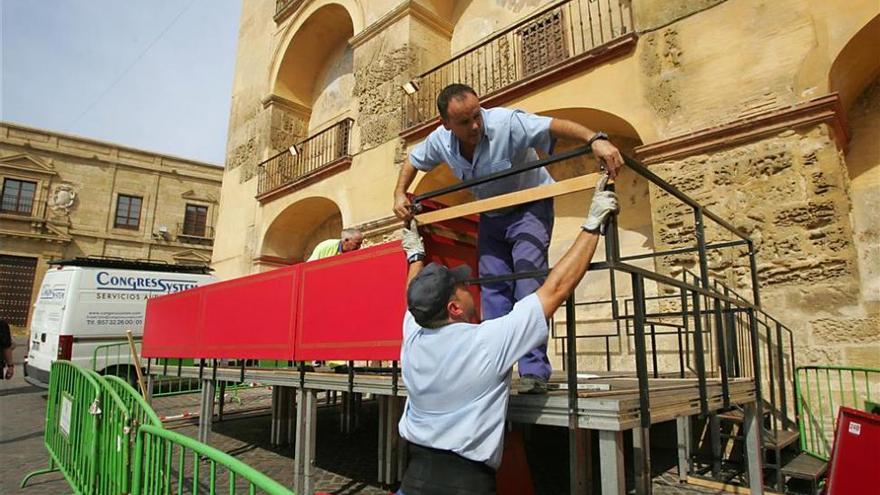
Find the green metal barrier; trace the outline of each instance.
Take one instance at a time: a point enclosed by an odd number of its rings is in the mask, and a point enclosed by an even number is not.
[[[260,492],[272,495],[293,495],[294,493],[269,477],[223,452],[178,433],[148,425],[140,428],[137,437],[135,468],[132,495],[155,495],[171,493],[197,493],[201,489],[213,494],[224,488],[229,494],[242,493],[254,494]]]
[[[134,388],[123,379],[115,376],[104,376],[103,378],[112,389],[117,393],[128,409],[131,415],[132,424],[132,428],[136,429],[139,425],[145,425],[162,426],[161,420],[152,408],[141,395],[139,391]]]
[[[24,488],[30,479],[38,475],[58,471],[63,474],[75,493],[88,495],[96,493],[95,480],[96,476],[98,447],[99,421],[102,388],[93,374],[67,361],[55,361],[51,368],[44,440],[50,459],[48,468],[29,473],[23,480],[20,487]]]
[[[837,416],[839,407],[844,406],[859,409],[865,409],[880,396],[880,368],[825,366],[803,366],[797,368],[797,383],[796,387],[801,449],[806,452],[825,461],[829,459],[833,443]]]
[[[129,493],[131,476],[130,455],[132,420],[128,407],[109,383],[92,370],[86,370],[95,380],[101,388],[101,396],[97,440],[96,493],[103,495],[115,495]]]

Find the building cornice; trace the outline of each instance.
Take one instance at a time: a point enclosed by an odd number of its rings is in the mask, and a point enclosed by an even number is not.
[[[635,149],[636,157],[646,164],[675,160],[757,140],[764,137],[775,135],[786,130],[826,124],[833,130],[833,135],[839,149],[845,152],[848,144],[849,133],[845,115],[838,93],[833,93],[785,108],[770,110],[757,115],[735,120],[719,126],[708,128],[662,141],[641,146]]]
[[[307,118],[311,115],[311,109],[301,104],[274,94],[268,94],[261,99],[261,103],[264,109],[266,109],[272,106],[278,106],[284,108],[284,109]]]
[[[385,15],[368,26],[363,30],[349,40],[349,44],[354,48],[362,45],[408,15],[420,21],[431,28],[436,32],[448,38],[451,38],[454,27],[451,23],[415,0],[405,0]]]
[[[80,143],[86,146],[107,148],[111,151],[116,151],[115,156],[119,156],[121,152],[134,153],[160,159],[160,164],[167,161],[178,162],[185,165],[208,169],[212,172],[218,171],[217,176],[222,178],[223,166],[194,160],[173,155],[144,150],[104,141],[53,131],[31,127],[6,121],[0,121],[0,141],[15,142],[24,141],[24,145],[39,149],[78,156],[78,154],[59,149],[57,145],[60,139]],[[56,146],[47,146],[38,142],[32,142],[10,136],[9,130],[15,130],[35,135],[41,135],[45,137],[45,142],[55,142]],[[96,157],[95,153],[82,153],[86,157]]]

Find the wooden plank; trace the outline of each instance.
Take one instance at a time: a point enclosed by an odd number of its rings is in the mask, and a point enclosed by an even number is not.
[[[742,495],[750,495],[757,492],[753,492],[748,488],[736,485],[727,484],[692,476],[688,476],[687,483],[691,485],[717,490],[721,492]],[[759,492],[768,495],[783,495],[781,493],[766,491]]]
[[[801,453],[800,455],[783,467],[781,471],[787,476],[814,481],[822,477],[827,470],[828,466],[826,462],[806,453]]]
[[[420,225],[426,225],[464,216],[522,204],[530,202],[576,192],[592,189],[600,177],[598,173],[592,173],[547,185],[496,196],[489,198],[416,215],[416,219]]]

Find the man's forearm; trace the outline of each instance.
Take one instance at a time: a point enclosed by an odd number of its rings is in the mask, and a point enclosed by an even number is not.
[[[417,170],[410,162],[407,158],[402,165],[400,171],[395,189],[395,194],[405,194],[407,190],[412,183],[417,173]]]
[[[537,294],[542,304],[545,314],[549,319],[583,278],[595,253],[599,237],[598,233],[581,231],[570,248],[554,266],[543,285],[537,290]]]
[[[415,261],[409,264],[407,276],[407,280],[406,285],[408,289],[410,283],[418,274],[423,269],[424,265],[424,261],[418,260],[420,261]]]
[[[553,137],[586,142],[596,133],[588,128],[582,125],[572,121],[564,119],[555,118],[551,121],[550,128],[550,132]]]

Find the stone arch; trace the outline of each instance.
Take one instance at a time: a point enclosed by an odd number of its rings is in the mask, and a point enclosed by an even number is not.
[[[618,218],[619,227],[629,233],[621,240],[624,248],[640,252],[653,250],[653,240],[648,183],[645,179],[629,170],[624,168],[617,181],[617,188],[621,202],[621,212]],[[632,156],[634,148],[642,144],[641,138],[633,126],[621,117],[598,109],[573,107],[540,111],[541,115],[570,120],[586,126],[591,129],[605,131],[610,137],[612,142],[624,153]],[[549,166],[548,171],[558,181],[595,172],[599,168],[593,156],[584,156],[576,159],[568,160]],[[568,218],[577,220],[585,215],[591,191],[562,196],[556,200],[556,212],[557,220]],[[560,152],[582,145],[574,142],[557,141],[555,152]],[[635,254],[633,252],[622,251],[622,254]],[[558,250],[568,246],[558,246]]]
[[[880,300],[880,220],[875,213],[880,206],[880,147],[876,144],[880,133],[880,60],[877,56],[876,48],[880,42],[880,16],[876,16],[850,39],[832,64],[829,76],[829,88],[839,93],[847,116],[850,134],[850,140],[845,159],[848,173],[854,246],[856,250],[861,296],[864,302],[876,305]]]
[[[839,92],[843,108],[847,110],[864,91],[866,87],[880,76],[880,59],[877,55],[877,47],[880,42],[880,15],[876,16],[857,32],[844,46],[836,57],[830,68],[828,79],[830,92]]]
[[[270,223],[264,234],[261,249],[261,256],[282,259],[292,263],[304,261],[310,255],[313,248],[320,242],[329,238],[337,238],[343,226],[341,211],[337,204],[328,198],[320,197],[310,197],[298,201],[288,206],[277,215]]]
[[[354,82],[353,67],[353,51],[348,41],[362,26],[362,16],[360,7],[356,2],[339,0],[332,2],[313,2],[301,10],[290,25],[275,55],[270,84],[272,95],[281,98],[303,124],[308,133],[313,133],[349,113]]]

